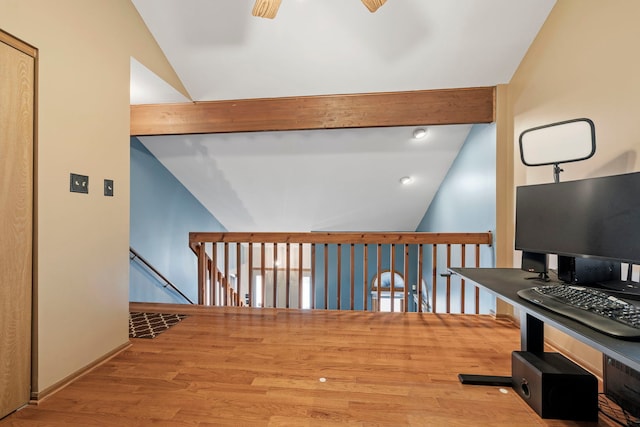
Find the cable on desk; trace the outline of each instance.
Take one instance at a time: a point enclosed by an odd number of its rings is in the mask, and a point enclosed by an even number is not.
[[[613,400],[612,400],[603,393],[599,393],[599,404],[598,406],[599,410],[605,417],[619,425],[625,427],[640,427],[640,419],[633,416],[622,408]]]

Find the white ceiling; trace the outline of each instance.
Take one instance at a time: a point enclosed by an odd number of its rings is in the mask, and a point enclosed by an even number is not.
[[[372,15],[359,0],[283,0],[275,20],[252,17],[253,0],[132,0],[194,101],[419,90],[485,86],[508,83],[556,0],[390,0]],[[412,128],[380,128],[151,137],[140,138],[147,148],[208,208],[229,231],[387,230],[392,231],[414,231],[469,131],[470,126],[433,126],[424,142],[412,141]],[[132,104],[188,101],[136,61],[132,59]],[[406,174],[415,177],[414,185],[401,186],[397,180]]]

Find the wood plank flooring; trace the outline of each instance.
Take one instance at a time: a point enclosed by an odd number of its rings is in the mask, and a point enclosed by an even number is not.
[[[131,347],[35,406],[30,406],[0,421],[0,426],[316,426],[575,426],[596,424],[542,420],[509,388],[461,385],[456,377],[459,372],[510,375],[510,353],[519,347],[519,331],[513,325],[484,316],[322,311],[203,308],[137,305],[134,310],[154,309],[165,312],[184,312],[191,315],[155,339],[134,339]]]

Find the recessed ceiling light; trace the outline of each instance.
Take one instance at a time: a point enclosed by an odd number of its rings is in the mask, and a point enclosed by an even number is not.
[[[409,176],[405,176],[401,178],[399,180],[401,184],[406,185],[410,184],[413,182],[413,178]]]
[[[427,134],[428,133],[427,129],[420,127],[421,128],[417,128],[413,131],[413,135],[414,139],[420,139],[424,138]]]

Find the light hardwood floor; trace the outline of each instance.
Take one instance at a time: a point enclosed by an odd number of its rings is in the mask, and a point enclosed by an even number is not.
[[[43,401],[37,406],[30,406],[0,421],[0,426],[335,426],[341,425],[362,426],[567,426],[596,424],[542,420],[509,388],[461,385],[456,377],[459,372],[510,375],[510,353],[519,348],[519,331],[513,325],[484,316],[353,312],[241,309],[203,309],[181,306],[178,311],[190,313],[189,317],[154,339],[134,339],[131,347]],[[154,308],[158,306],[135,306],[136,310]],[[159,311],[176,312],[168,306]]]

